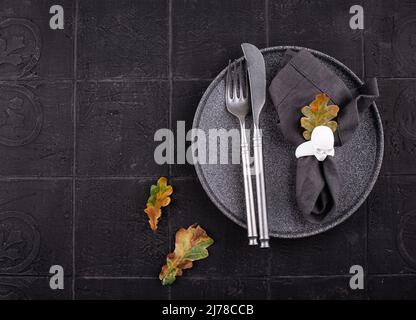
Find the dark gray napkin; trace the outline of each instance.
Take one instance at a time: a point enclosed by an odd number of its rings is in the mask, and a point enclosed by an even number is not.
[[[330,97],[331,103],[339,106],[340,110],[336,119],[338,127],[335,133],[335,146],[341,146],[350,140],[360,121],[360,115],[378,96],[378,88],[376,79],[371,79],[356,90],[350,90],[339,77],[310,53],[304,49],[298,52],[287,50],[284,60],[284,66],[273,79],[269,89],[271,98],[279,116],[281,131],[288,141],[297,146],[306,141],[302,135],[303,129],[300,125],[300,118],[303,116],[300,109],[314,100],[317,94],[324,93]],[[338,173],[335,159],[329,156],[324,161],[320,162],[313,155],[297,159],[296,186],[296,197],[299,208],[310,222],[321,222],[336,210],[341,183],[341,178]]]

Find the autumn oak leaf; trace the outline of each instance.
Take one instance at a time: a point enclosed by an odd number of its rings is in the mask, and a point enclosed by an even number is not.
[[[170,195],[172,195],[173,191],[173,187],[167,184],[167,178],[162,177],[157,180],[157,185],[152,185],[150,189],[150,195],[147,201],[146,207],[144,211],[147,215],[149,219],[149,223],[152,230],[156,231],[159,218],[161,217],[162,211],[162,207],[165,207],[169,205],[171,201]]]
[[[303,136],[306,140],[310,140],[313,129],[318,126],[328,126],[334,133],[337,128],[337,122],[332,119],[336,118],[340,108],[336,105],[327,105],[330,99],[328,95],[322,93],[317,95],[313,101],[309,105],[302,108],[301,111],[304,116],[300,120],[302,128],[307,129],[303,132]]]
[[[207,248],[213,244],[214,240],[208,236],[205,230],[198,225],[192,225],[187,229],[181,228],[176,232],[175,245],[174,251],[167,256],[166,263],[162,268],[159,278],[162,282],[163,285],[170,285],[175,281],[177,276],[181,276],[184,270],[193,267],[193,261],[195,261],[207,258],[209,254]]]

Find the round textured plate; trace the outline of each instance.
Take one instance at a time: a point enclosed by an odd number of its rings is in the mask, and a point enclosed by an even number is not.
[[[383,133],[381,121],[376,105],[372,104],[362,116],[360,125],[349,143],[336,149],[335,156],[343,182],[338,210],[327,222],[320,224],[313,224],[305,220],[297,207],[295,197],[295,174],[296,160],[294,154],[295,148],[286,141],[282,135],[278,123],[278,115],[268,97],[260,117],[260,126],[263,131],[263,147],[269,227],[270,237],[299,238],[321,233],[336,226],[353,214],[361,205],[369,194],[377,178],[381,166],[383,153]],[[241,164],[201,164],[195,163],[197,174],[203,187],[216,206],[233,221],[246,228],[244,192]],[[200,102],[194,118],[193,127],[201,129],[207,133],[211,129],[224,129],[228,130],[238,128],[238,120],[225,109],[225,68],[208,87]],[[350,89],[360,86],[361,81],[351,70],[333,58],[317,51],[307,49],[338,75]],[[266,65],[267,87],[276,73],[283,67],[281,61],[286,49],[290,48],[296,50],[303,49],[299,47],[274,47],[262,50]],[[251,126],[251,117],[247,118],[247,126]],[[229,160],[232,151],[229,147]]]

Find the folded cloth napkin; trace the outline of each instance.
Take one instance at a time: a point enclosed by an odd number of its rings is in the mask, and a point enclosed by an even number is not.
[[[318,94],[324,93],[330,97],[330,102],[339,106],[340,110],[336,119],[338,126],[334,136],[336,146],[341,146],[350,140],[360,121],[360,115],[378,96],[378,87],[376,79],[371,79],[357,89],[350,90],[340,78],[307,50],[295,51],[287,50],[284,59],[284,66],[273,79],[269,89],[271,98],[279,116],[281,130],[286,139],[294,145],[298,146],[306,141],[301,133],[305,130],[300,126],[300,120],[302,116],[301,109],[313,101]],[[323,161],[319,161],[313,156],[306,156],[297,159],[296,186],[296,199],[299,207],[307,220],[314,223],[321,222],[336,211],[341,184],[341,180],[337,170],[335,158],[328,157]]]

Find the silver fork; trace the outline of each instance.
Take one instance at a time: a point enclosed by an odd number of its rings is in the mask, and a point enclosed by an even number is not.
[[[233,64],[233,69],[229,61],[226,78],[226,105],[228,111],[239,119],[241,135],[241,150],[243,170],[246,209],[247,219],[247,227],[248,231],[249,245],[257,245],[257,230],[254,205],[254,200],[252,184],[250,171],[249,146],[246,135],[245,124],[245,118],[249,111],[250,107],[248,96],[248,89],[247,72],[243,65],[241,60],[237,66],[237,63]]]

